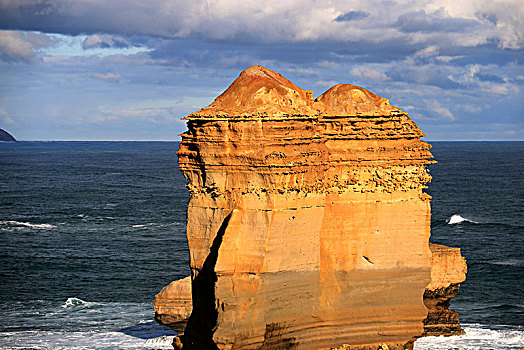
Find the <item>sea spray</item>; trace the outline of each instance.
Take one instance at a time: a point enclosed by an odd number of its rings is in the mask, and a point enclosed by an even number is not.
[[[447,218],[447,222],[449,225],[462,223],[463,222],[467,222],[477,224],[477,222],[470,220],[461,216],[457,214],[453,214],[448,220]]]

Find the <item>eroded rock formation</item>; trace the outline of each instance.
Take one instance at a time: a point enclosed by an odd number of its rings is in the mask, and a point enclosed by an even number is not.
[[[155,320],[159,323],[169,327],[181,334],[185,328],[188,319],[192,310],[191,278],[189,275],[188,277],[178,280],[172,282],[161,290],[156,296],[154,302]]]
[[[428,310],[428,314],[424,322],[424,332],[421,336],[456,335],[465,334],[459,323],[458,312],[449,309],[450,299],[456,296],[461,283],[465,281],[466,277],[467,267],[465,259],[461,256],[459,248],[453,248],[435,244],[430,244],[430,249],[432,254],[431,282],[426,288],[424,295],[424,302]]]
[[[447,336],[464,334],[459,322],[458,313],[449,309],[450,299],[456,296],[461,283],[465,281],[467,269],[465,259],[461,256],[459,248],[452,248],[441,245],[429,243],[431,253],[431,281],[424,293],[424,303],[428,310],[427,318],[423,321],[425,330],[421,336]],[[171,328],[182,334],[192,309],[191,285],[190,276],[186,278],[172,282],[158,293],[154,301],[155,307],[155,318],[158,322]]]
[[[188,208],[187,234],[190,251],[193,309],[183,336],[175,340],[175,347],[187,349],[322,349],[350,344],[352,348],[377,347],[386,343],[390,349],[402,348],[414,337],[421,334],[427,311],[422,298],[431,276],[431,253],[428,246],[430,223],[430,197],[422,191],[430,179],[425,166],[431,162],[430,146],[419,138],[424,135],[406,113],[390,105],[388,100],[354,85],[336,85],[314,100],[311,91],[301,89],[277,73],[258,65],[244,71],[232,85],[209,106],[186,117],[189,130],[183,134],[178,154],[180,168],[187,180],[191,197]]]

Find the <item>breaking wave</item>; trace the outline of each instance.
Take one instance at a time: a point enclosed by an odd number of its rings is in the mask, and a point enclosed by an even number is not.
[[[463,217],[457,214],[455,214],[450,217],[450,218],[446,220],[447,224],[451,225],[452,224],[458,224],[463,222],[467,222],[477,224],[478,222],[473,221]]]
[[[415,343],[414,350],[444,350],[459,349],[463,350],[492,349],[513,349],[522,348],[524,341],[524,331],[521,327],[517,327],[494,329],[487,328],[476,324],[464,325],[465,335],[447,337],[443,336],[435,337],[425,337],[418,339]]]
[[[85,301],[78,298],[72,297],[73,298],[68,298],[65,303],[60,307],[65,308],[85,308],[90,307],[96,305],[96,303],[90,302]]]
[[[172,349],[172,346],[175,335],[164,335],[162,336],[145,340],[144,345],[144,347],[150,347],[156,349],[161,348]]]
[[[0,226],[6,226],[6,228],[17,229],[24,228],[45,229],[53,229],[57,227],[57,226],[49,224],[33,224],[28,222],[24,222],[14,221],[10,220],[12,221],[0,221]]]

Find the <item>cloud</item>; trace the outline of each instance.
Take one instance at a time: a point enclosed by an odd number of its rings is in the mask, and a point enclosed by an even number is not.
[[[421,50],[418,50],[415,54],[414,56],[417,57],[428,57],[437,56],[439,52],[439,47],[435,45],[431,45]]]
[[[441,10],[431,13],[427,13],[424,11],[410,12],[401,15],[394,24],[400,31],[408,33],[436,33],[459,32],[464,32],[469,28],[479,26],[479,22],[473,19],[452,17],[447,14],[442,8]]]
[[[3,61],[12,62],[20,61],[29,62],[33,60],[35,56],[33,51],[34,47],[32,43],[25,37],[23,33],[15,31],[10,31],[2,30],[0,33],[0,57]]]
[[[177,114],[178,109],[179,107],[175,106],[173,107],[151,108],[124,107],[126,108],[103,110],[94,119],[95,122],[100,123],[119,121],[149,123],[161,124],[172,123],[182,123],[181,118],[182,115]]]
[[[123,38],[105,34],[94,34],[87,37],[82,44],[82,48],[85,50],[95,48],[127,48],[132,46],[130,42]]]
[[[386,73],[392,80],[425,85],[434,86],[443,89],[457,89],[461,87],[461,82],[450,78],[450,74],[444,67],[432,63],[428,64],[418,65],[417,62],[408,59],[396,65],[392,65],[390,69]]]
[[[371,14],[370,13],[362,11],[350,11],[343,14],[342,14],[335,18],[335,21],[340,22],[344,22],[356,20],[363,19],[369,16]]]
[[[432,100],[428,101],[425,101],[427,109],[432,112],[436,113],[436,118],[438,119],[442,119],[455,120],[455,118],[452,112],[447,108],[441,105],[438,101]]]
[[[364,67],[357,67],[359,68],[354,68],[351,70],[351,74],[356,78],[363,81],[373,80],[377,80],[382,81],[389,80],[389,77],[383,72],[375,69]]]
[[[27,32],[26,33],[18,31],[6,30],[0,30],[0,60],[7,62],[22,62],[31,63],[36,61],[40,58],[36,54],[37,50],[54,44],[54,42],[51,38],[44,34]]]
[[[329,41],[347,43],[363,41],[377,43],[393,40],[423,43],[427,46],[440,42],[454,45],[475,46],[493,41],[498,43],[504,48],[518,49],[523,47],[524,22],[519,14],[524,12],[521,0],[494,1],[490,0],[468,1],[437,0],[429,2],[425,0],[391,1],[372,0],[365,2],[334,0],[321,7],[316,0],[272,0],[265,2],[254,0],[205,1],[161,0],[145,4],[142,0],[115,1],[97,0],[20,0],[0,2],[0,28],[59,33],[70,35],[88,34],[99,35],[105,34],[127,37],[136,35],[166,38],[199,38],[205,40],[223,40],[248,43],[257,43]],[[100,45],[114,45],[119,43],[95,40]],[[348,6],[358,6],[358,9],[348,10]]]
[[[0,117],[3,123],[6,124],[13,124],[14,122],[14,121],[8,114],[4,109],[0,108]]]
[[[109,82],[122,83],[123,81],[122,77],[117,73],[108,72],[106,73],[94,73],[90,76],[96,79],[107,81]]]
[[[0,63],[0,104],[11,112],[16,125],[22,116],[37,115],[44,120],[54,120],[57,125],[91,125],[91,118],[97,119],[96,130],[131,130],[144,129],[145,123],[170,125],[172,136],[183,130],[183,125],[173,120],[209,103],[230,84],[240,71],[254,64],[262,64],[281,73],[301,87],[315,90],[315,96],[337,83],[355,83],[375,91],[403,109],[408,105],[413,116],[419,116],[424,126],[443,126],[465,121],[472,123],[471,116],[478,113],[484,123],[491,118],[521,119],[524,53],[523,24],[524,2],[520,0],[370,0],[365,2],[354,0],[334,0],[321,4],[312,0],[241,0],[207,1],[159,0],[152,2],[137,0],[115,1],[95,0],[0,0],[0,36],[0,59],[10,64]],[[173,102],[176,96],[183,96],[185,103]],[[505,113],[498,112],[506,105],[512,107]],[[34,130],[42,126],[34,122]]]

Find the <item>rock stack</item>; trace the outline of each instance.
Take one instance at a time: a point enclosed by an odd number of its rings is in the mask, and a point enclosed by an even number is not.
[[[431,278],[431,253],[428,243],[430,232],[430,196],[422,192],[431,178],[425,166],[431,162],[430,145],[420,139],[424,135],[404,111],[390,105],[388,100],[354,85],[336,85],[314,100],[312,91],[301,89],[279,74],[259,65],[245,70],[211,105],[186,117],[188,129],[183,135],[178,154],[180,168],[187,180],[190,197],[187,219],[187,234],[190,253],[193,308],[183,335],[175,340],[175,347],[189,349],[320,349],[350,345],[352,349],[377,348],[385,344],[391,349],[408,347],[413,338],[423,333],[423,321],[428,313],[422,298]],[[156,302],[157,315],[162,303]]]

